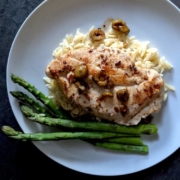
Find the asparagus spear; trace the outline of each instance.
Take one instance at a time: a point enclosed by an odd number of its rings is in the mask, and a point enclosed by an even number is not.
[[[36,122],[50,126],[62,126],[70,128],[76,128],[92,130],[99,131],[114,132],[121,133],[138,135],[143,134],[156,134],[158,130],[158,128],[153,124],[140,124],[136,126],[127,127],[127,126],[120,125],[107,123],[101,122],[79,122],[71,120],[58,118],[51,118],[45,117],[40,114],[34,113],[29,107],[25,106],[21,106],[21,109],[24,115],[29,119]]]
[[[110,149],[121,151],[130,152],[134,152],[138,153],[147,154],[149,150],[148,151],[148,146],[146,145],[137,146],[131,145],[120,144],[116,143],[104,142],[95,142],[94,145],[96,146],[105,148]]]
[[[13,74],[11,74],[11,78],[14,83],[18,83],[19,85],[23,87],[30,92],[35,96],[37,100],[39,100],[52,112],[54,116],[62,118],[66,118],[60,110],[53,102],[51,99],[46,96],[32,85],[27,82],[23,79]]]
[[[115,143],[125,144],[128,145],[128,144],[133,145],[143,145],[143,143],[140,137],[120,137],[116,138],[110,138],[103,141]]]
[[[118,133],[104,132],[61,132],[43,133],[33,133],[35,134],[28,133],[24,133],[17,131],[16,131],[12,128],[8,126],[2,126],[2,130],[5,134],[11,138],[24,141],[28,140],[35,141],[44,141],[53,140],[70,139],[101,139],[113,137],[118,137]]]
[[[31,98],[27,95],[22,92],[16,91],[11,91],[11,93],[10,91],[11,95],[24,103],[31,105],[37,112],[45,114],[47,117],[52,117],[46,108],[40,105],[38,102]]]

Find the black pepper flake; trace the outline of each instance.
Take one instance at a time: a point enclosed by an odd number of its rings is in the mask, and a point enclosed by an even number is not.
[[[114,107],[114,111],[117,113],[119,113],[119,108],[118,107]]]
[[[108,65],[107,59],[106,55],[105,58],[103,55],[101,63],[102,64]]]
[[[153,87],[156,89],[160,89],[161,87],[161,85],[157,83],[158,84],[154,84]]]
[[[126,114],[128,113],[128,107],[125,105],[121,105],[120,107],[120,111],[123,117],[127,115]]]
[[[129,66],[129,67],[131,71],[136,71],[136,68],[134,64],[132,65]]]
[[[152,122],[154,118],[152,115],[148,115],[146,118],[142,118],[141,121],[142,124],[148,124]]]
[[[90,108],[88,108],[88,112],[92,112],[92,109]]]
[[[108,62],[106,62],[105,64],[107,67],[108,63]]]
[[[87,100],[90,101],[91,99],[89,95],[87,93],[83,92],[84,95]]]
[[[119,62],[115,63],[115,66],[119,68],[120,68],[121,64],[121,61],[117,61]]]

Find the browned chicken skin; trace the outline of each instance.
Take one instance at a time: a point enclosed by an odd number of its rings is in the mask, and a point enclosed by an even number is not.
[[[163,80],[159,73],[151,69],[143,69],[136,66],[128,55],[115,48],[109,48],[101,46],[97,48],[89,48],[73,50],[53,61],[49,64],[46,70],[47,76],[58,81],[59,87],[63,94],[72,106],[71,114],[75,116],[74,109],[78,109],[80,113],[76,115],[80,115],[89,113],[100,119],[104,119],[124,125],[135,125],[139,123],[141,119],[146,117],[152,113],[157,112],[160,110],[163,99]]]

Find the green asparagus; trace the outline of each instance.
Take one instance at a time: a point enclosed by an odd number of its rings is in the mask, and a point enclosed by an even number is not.
[[[133,152],[138,153],[147,154],[149,150],[147,145],[136,146],[132,145],[127,145],[115,143],[105,142],[95,142],[94,145],[96,146],[105,148],[110,149],[121,151],[129,152]]]
[[[37,100],[39,100],[52,112],[54,116],[62,118],[66,118],[60,110],[53,102],[51,99],[46,96],[32,85],[27,82],[23,79],[13,74],[11,74],[11,78],[14,83],[18,83],[19,85],[23,87],[35,96]]]
[[[140,137],[120,137],[116,138],[110,138],[103,141],[115,143],[125,144],[128,145],[128,144],[133,145],[143,145],[143,143]]]
[[[47,141],[51,140],[72,139],[81,139],[100,147],[116,150],[129,152],[133,152],[147,154],[149,150],[147,145],[144,145],[140,137],[141,134],[157,134],[158,130],[157,126],[154,124],[141,124],[134,126],[125,126],[111,123],[101,122],[91,122],[83,121],[78,121],[70,119],[68,115],[64,114],[63,110],[59,109],[53,102],[51,99],[46,96],[32,85],[27,82],[23,79],[11,73],[11,78],[13,82],[18,84],[23,87],[27,90],[45,105],[44,107],[35,100],[31,98],[27,95],[21,92],[15,91],[10,91],[11,95],[20,100],[20,102],[24,105],[20,104],[22,113],[29,119],[35,122],[49,126],[66,127],[64,132],[58,130],[58,132],[46,133],[25,133],[18,131],[16,131],[12,128],[8,126],[2,126],[2,131],[8,136],[15,139],[24,141],[28,140],[35,141]],[[38,113],[33,112],[33,110],[24,104],[27,104],[34,108]],[[69,132],[72,128],[74,132]],[[79,129],[77,133],[76,129]]]
[[[107,123],[101,122],[85,122],[81,121],[79,122],[72,120],[57,118],[51,118],[45,117],[40,114],[34,113],[29,107],[25,106],[21,106],[21,109],[24,115],[29,119],[36,122],[50,126],[62,126],[70,128],[76,128],[92,130],[99,131],[114,132],[121,133],[138,135],[143,134],[156,134],[158,130],[158,128],[153,124],[140,124],[136,126],[127,127],[127,126],[120,125]]]
[[[2,130],[5,134],[11,138],[24,141],[28,140],[35,141],[44,141],[53,140],[70,139],[101,139],[113,137],[118,137],[118,133],[106,132],[61,132],[43,133],[33,133],[35,134],[28,133],[24,133],[17,131],[16,131],[12,128],[8,126],[2,126]]]
[[[52,117],[51,115],[45,107],[41,106],[38,102],[31,98],[27,95],[22,92],[16,91],[12,91],[10,92],[12,96],[16,98],[22,102],[32,106],[37,112],[45,114],[47,117]]]

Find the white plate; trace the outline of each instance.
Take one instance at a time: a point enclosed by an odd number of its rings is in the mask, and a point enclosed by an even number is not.
[[[154,121],[157,125],[159,129],[158,136],[143,136],[143,140],[149,147],[149,155],[142,155],[123,153],[96,148],[84,142],[78,140],[53,142],[35,142],[34,144],[45,154],[53,160],[65,166],[77,171],[90,174],[107,176],[114,175],[123,175],[139,171],[154,165],[167,157],[175,151],[179,146],[180,128],[179,113],[177,109],[180,105],[179,71],[180,65],[180,55],[179,51],[180,43],[180,37],[179,33],[180,27],[180,12],[175,6],[168,1],[164,0],[153,0],[149,1],[139,0],[114,0],[110,1],[106,0],[90,1],[78,0],[70,1],[72,0],[58,0],[54,1],[46,1],[39,6],[26,20],[19,31],[15,39],[10,52],[7,68],[7,86],[8,92],[14,90],[24,90],[16,84],[12,83],[9,75],[13,73],[22,77],[46,94],[48,93],[42,78],[45,76],[45,68],[52,59],[52,52],[67,33],[75,33],[77,28],[81,28],[82,32],[87,32],[92,25],[99,27],[108,17],[116,18],[120,17],[127,22],[131,30],[130,35],[135,35],[137,39],[144,41],[149,40],[152,46],[158,48],[161,56],[163,56],[175,67],[170,73],[166,73],[165,80],[176,88],[176,93],[170,93],[167,101],[164,105],[162,111],[156,116]],[[22,116],[17,101],[9,95],[10,104],[17,120],[24,132],[28,132],[51,131],[46,127],[29,121]]]

